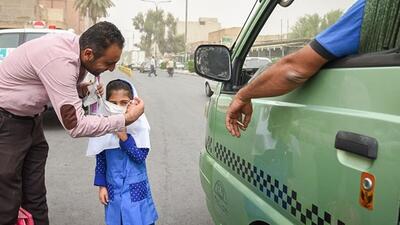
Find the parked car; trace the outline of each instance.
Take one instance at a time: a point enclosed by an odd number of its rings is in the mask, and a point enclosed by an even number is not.
[[[183,70],[185,67],[183,63],[179,62],[175,62],[175,68],[179,70]]]
[[[383,51],[386,47],[371,53],[363,53],[332,61],[298,89],[282,96],[252,99],[253,115],[249,125],[239,138],[232,137],[225,127],[226,111],[238,90],[249,82],[248,70],[243,66],[250,51],[278,57],[289,54],[307,44],[309,40],[297,42],[289,40],[291,47],[285,42],[261,45],[256,42],[264,26],[279,20],[280,16],[303,10],[318,9],[327,5],[325,0],[315,1],[282,0],[278,1],[257,1],[252,15],[243,28],[245,35],[240,35],[233,48],[229,49],[221,45],[204,45],[197,48],[194,58],[196,72],[205,78],[220,81],[217,89],[206,105],[206,137],[199,161],[200,179],[209,212],[215,224],[232,225],[284,225],[316,224],[331,225],[400,225],[400,150],[400,105],[398,99],[400,77],[399,44],[394,49]],[[373,16],[384,15],[381,11],[371,9],[380,5],[367,4],[365,10]],[[264,69],[258,69],[250,79],[254,79]],[[359,46],[376,44],[362,42]],[[367,29],[384,31],[379,27]],[[363,31],[361,35],[372,35]],[[388,28],[387,32],[397,32]]]
[[[24,29],[8,29],[0,30],[0,63],[6,58],[9,53],[16,48],[26,42],[34,39],[39,38],[47,34],[54,33],[71,33],[72,31],[53,29],[39,29],[28,28]],[[48,107],[51,111],[53,108],[51,103],[48,103]]]
[[[139,70],[141,73],[150,72],[151,68],[150,63],[150,61],[144,61],[146,62],[142,62],[139,68]]]
[[[142,63],[135,63],[128,65],[129,68],[133,70],[140,70]]]
[[[26,42],[40,37],[47,34],[52,33],[63,33],[72,32],[70,31],[54,29],[33,29],[27,28],[25,29],[8,29],[0,30],[0,64],[6,56],[14,49],[18,47],[20,45]]]

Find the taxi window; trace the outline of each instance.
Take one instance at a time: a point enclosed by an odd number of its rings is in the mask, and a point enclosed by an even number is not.
[[[343,14],[356,0],[339,0],[335,1],[317,0],[294,0],[292,4],[288,7],[277,6],[268,19],[256,39],[247,55],[246,61],[256,58],[265,60],[265,67],[259,64],[255,64],[251,71],[249,68],[243,68],[241,83],[243,84],[256,74],[260,74],[260,69],[264,70],[270,65],[274,63],[283,57],[296,51],[308,44],[315,36],[337,21]]]
[[[48,33],[26,33],[25,42],[41,37],[45,35],[46,34]]]
[[[18,47],[19,43],[20,34],[16,33],[3,33],[5,34],[0,34],[0,48],[14,48]]]
[[[264,57],[268,57],[274,62],[286,55],[298,50],[308,43],[318,34],[337,21],[340,17],[356,0],[339,0],[335,1],[317,0],[295,0],[289,7],[285,8],[278,5],[264,26],[250,52],[250,56]]]

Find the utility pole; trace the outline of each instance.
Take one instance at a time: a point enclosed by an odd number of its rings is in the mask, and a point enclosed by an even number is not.
[[[184,58],[184,62],[186,63],[188,59],[187,58],[187,24],[188,20],[187,22],[188,18],[187,20],[188,14],[188,0],[186,0],[185,15],[185,35],[184,39],[185,47]]]
[[[287,19],[287,28],[286,35],[286,39],[289,39],[289,19]]]

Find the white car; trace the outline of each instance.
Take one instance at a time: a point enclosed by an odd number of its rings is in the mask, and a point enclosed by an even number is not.
[[[179,70],[183,70],[185,66],[184,65],[183,63],[179,62],[175,62],[175,68]]]
[[[0,30],[0,64],[3,60],[9,53],[20,45],[26,42],[40,37],[49,33],[62,33],[73,32],[71,31],[52,29],[39,29],[27,28],[25,29],[8,29]]]

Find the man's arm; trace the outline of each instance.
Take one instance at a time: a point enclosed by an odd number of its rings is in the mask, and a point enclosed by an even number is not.
[[[309,45],[308,45],[298,51],[283,58],[273,65],[252,82],[243,88],[237,93],[236,97],[241,99],[242,101],[247,102],[254,98],[279,96],[288,93],[301,85],[316,73],[327,61],[327,60],[314,51]]]
[[[327,61],[353,54],[358,52],[361,28],[364,15],[365,0],[358,0],[337,22],[318,35],[311,43],[300,50],[283,58],[277,63],[264,72],[261,76],[245,87],[238,92],[227,111],[226,121],[226,127],[233,136],[239,137],[240,133],[239,129],[245,129],[249,124],[252,112],[251,99],[259,97],[270,97],[285,94],[295,89],[316,73]],[[241,118],[244,113],[244,119]]]
[[[233,136],[240,137],[240,133],[239,129],[245,129],[248,125],[250,121],[252,112],[251,99],[253,98],[278,96],[288,93],[301,85],[321,69],[320,68],[329,61],[328,60],[319,55],[319,54],[308,45],[294,53],[284,57],[265,71],[262,74],[249,84],[242,88],[235,96],[227,112],[226,121],[226,126],[228,130]],[[242,120],[242,114],[244,114],[244,118]]]
[[[132,104],[128,107],[126,115],[115,115],[107,117],[99,116],[84,115],[84,111],[82,108],[82,100],[78,97],[77,86],[77,75],[79,66],[74,65],[75,61],[62,58],[54,60],[44,67],[39,72],[39,77],[47,92],[53,107],[59,119],[62,123],[64,127],[72,137],[93,136],[100,136],[104,134],[121,130],[127,125],[135,121],[143,112],[144,106],[142,101],[135,105]]]

